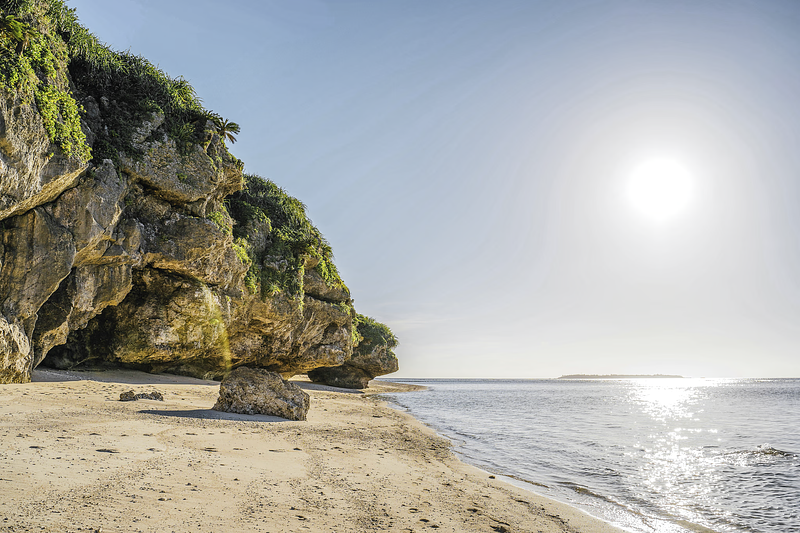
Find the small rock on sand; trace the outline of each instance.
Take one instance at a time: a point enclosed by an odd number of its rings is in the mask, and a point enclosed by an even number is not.
[[[131,389],[130,391],[124,392],[120,394],[120,401],[133,401],[141,399],[147,399],[160,401],[164,401],[163,395],[156,391],[152,391],[148,393],[137,393]]]

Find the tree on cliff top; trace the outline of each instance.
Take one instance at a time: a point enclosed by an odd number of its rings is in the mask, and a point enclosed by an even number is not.
[[[223,141],[230,141],[231,143],[235,143],[236,139],[235,135],[240,133],[240,128],[239,124],[223,118],[219,115],[215,113],[208,113],[207,117]]]

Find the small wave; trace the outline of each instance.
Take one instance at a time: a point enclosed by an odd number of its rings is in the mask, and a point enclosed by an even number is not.
[[[675,519],[673,522],[689,531],[696,533],[717,533],[717,531],[709,528],[702,525],[698,524],[685,520],[679,519]]]
[[[624,508],[632,512],[628,507],[618,502],[613,499],[608,497],[601,494],[596,493],[586,487],[570,482],[563,482],[560,484],[571,489],[577,493],[582,495],[587,496],[601,500]]]
[[[549,489],[550,487],[545,484],[533,481],[511,474],[500,474],[508,478],[513,479],[517,481],[522,482],[539,487],[545,488]]]
[[[774,457],[797,458],[798,454],[792,452],[781,450],[774,448],[768,444],[758,445],[755,450],[742,450],[733,452],[729,452],[723,455],[732,456],[765,456]]]
[[[719,533],[718,531],[671,514],[664,509],[650,509],[648,512],[643,509],[639,510],[633,507],[626,505],[611,498],[595,492],[583,486],[569,482],[560,483],[561,485],[569,488],[579,494],[599,500],[621,509],[625,511],[628,515],[637,519],[648,529],[656,531],[661,529],[658,523],[671,523],[679,526],[688,532],[697,533]],[[641,503],[647,506],[647,502],[642,501]]]

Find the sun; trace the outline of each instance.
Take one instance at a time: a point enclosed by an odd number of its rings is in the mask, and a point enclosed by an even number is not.
[[[657,221],[663,221],[671,218],[683,211],[691,200],[693,189],[692,177],[686,169],[674,160],[668,159],[651,159],[637,166],[631,174],[628,185],[628,196],[633,206],[640,212],[646,216]]]

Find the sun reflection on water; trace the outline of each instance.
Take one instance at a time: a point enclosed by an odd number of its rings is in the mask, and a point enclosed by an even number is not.
[[[632,381],[628,399],[637,411],[651,420],[646,433],[641,435],[641,441],[648,443],[644,448],[644,459],[639,468],[644,489],[663,496],[662,507],[675,516],[687,521],[696,522],[702,519],[702,510],[712,503],[711,488],[719,476],[717,463],[695,441],[702,433],[713,434],[717,431],[709,425],[712,421],[703,419],[701,405],[709,389],[722,384],[725,380],[695,379],[644,379]]]
[[[629,397],[630,401],[641,406],[642,410],[654,420],[664,421],[686,418],[693,419],[695,414],[692,408],[701,398],[703,388],[720,385],[724,380],[699,379],[647,379],[631,380],[632,388]]]

